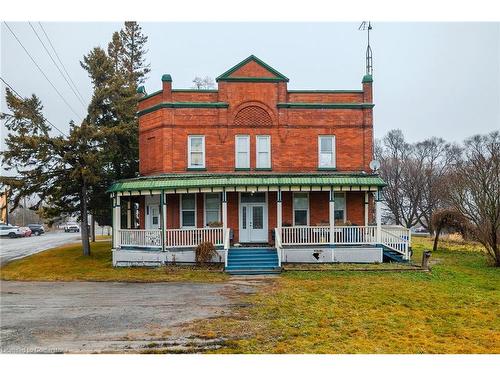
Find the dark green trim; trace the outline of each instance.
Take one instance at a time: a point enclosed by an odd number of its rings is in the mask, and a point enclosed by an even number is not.
[[[363,109],[367,108],[370,109],[374,107],[374,103],[278,103],[277,106],[279,108],[283,108],[306,109]]]
[[[238,171],[249,171],[252,169],[248,168],[236,168],[233,170]]]
[[[272,168],[255,168],[256,171],[272,171]]]
[[[234,66],[216,78],[216,81],[235,81],[235,79],[240,77],[229,77],[231,74],[252,60],[267,70],[276,75],[276,78],[273,78],[274,81],[265,80],[265,82],[289,81],[289,79],[281,73],[276,70],[255,56],[251,54],[249,57]],[[253,81],[238,81],[241,82],[255,82]],[[262,77],[258,79],[263,79]]]
[[[146,91],[144,86],[139,86],[136,91],[139,94],[146,94]]]
[[[175,92],[184,92],[205,93],[216,93],[219,91],[216,89],[173,89],[170,91]]]
[[[147,99],[157,95],[161,93],[162,93],[163,90],[159,90],[150,94],[140,98],[139,101],[139,102]]]
[[[373,81],[373,77],[370,75],[365,75],[362,80],[362,83],[372,83]]]
[[[254,82],[269,83],[273,83],[285,81],[283,79],[279,78],[264,77],[260,78],[256,77],[231,77],[229,78],[220,79],[220,81],[229,82]]]
[[[185,169],[188,171],[207,171],[207,168],[206,167],[200,168],[193,167],[189,167]]]
[[[377,174],[359,173],[324,172],[302,173],[255,173],[249,172],[219,173],[199,172],[185,173],[164,174],[151,176],[147,176],[115,182],[108,190],[108,192],[129,191],[148,191],[166,189],[172,190],[190,188],[216,187],[227,188],[247,186],[322,186],[326,189],[336,186],[347,187],[355,187],[364,186],[372,188],[381,187],[387,185]]]
[[[137,112],[137,115],[140,116],[153,112],[160,109],[167,108],[226,108],[229,106],[228,103],[220,102],[165,102],[153,106],[149,108]]]
[[[337,169],[338,168],[330,167],[318,167],[317,170],[320,171],[336,171]]]
[[[355,94],[363,93],[363,90],[288,90],[288,93],[306,93],[304,94],[311,93],[357,93]]]
[[[164,74],[162,77],[162,82],[172,82],[172,78],[170,74]]]

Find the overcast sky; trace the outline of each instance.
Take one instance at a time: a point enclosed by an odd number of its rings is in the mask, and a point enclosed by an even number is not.
[[[371,37],[374,60],[374,124],[376,137],[382,137],[389,129],[398,128],[403,130],[408,140],[417,141],[430,136],[436,136],[459,142],[470,135],[487,132],[500,128],[500,23],[374,23]],[[214,78],[249,55],[254,54],[289,78],[288,89],[360,89],[365,66],[366,33],[358,30],[358,23],[141,23],[144,33],[149,37],[147,58],[152,67],[145,85],[148,93],[161,89],[161,74],[168,73],[172,75],[174,88],[191,88],[193,76],[209,76]],[[67,130],[69,120],[81,121],[87,110],[80,104],[49,58],[28,23],[10,23],[9,25],[45,73],[79,116],[75,115],[57,95],[3,23],[1,27],[1,76],[23,96],[36,93],[44,104],[46,117],[63,130]],[[91,95],[90,81],[78,62],[94,46],[106,47],[113,31],[120,29],[121,23],[42,23],[61,59],[87,102]],[[32,24],[43,39],[38,23]],[[2,93],[2,111],[7,111]]]

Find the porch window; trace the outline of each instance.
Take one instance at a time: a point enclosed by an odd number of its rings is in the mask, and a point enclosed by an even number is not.
[[[196,196],[193,192],[193,194],[181,194],[181,227],[196,227]]]
[[[221,223],[220,206],[220,193],[205,193],[205,225],[208,226],[212,223]]]
[[[235,162],[235,168],[247,169],[250,168],[250,135],[237,135],[235,139],[235,151],[236,153],[235,157],[236,161]]]
[[[271,168],[271,137],[267,135],[256,136],[256,168],[263,169],[267,169]]]
[[[334,215],[335,221],[338,221],[342,223],[345,223],[346,219],[345,209],[346,205],[346,198],[345,193],[335,193],[334,197],[335,201],[335,208]]]
[[[203,136],[194,135],[188,137],[188,168],[205,168],[205,137]]]
[[[319,136],[318,141],[318,168],[336,168],[335,153],[335,136]]]
[[[308,226],[309,210],[309,193],[294,193],[293,196],[294,226]]]

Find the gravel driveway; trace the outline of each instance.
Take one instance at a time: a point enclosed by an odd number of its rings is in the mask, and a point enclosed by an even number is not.
[[[200,347],[200,351],[217,345],[217,340],[202,340],[195,338],[176,336],[176,332],[180,332],[180,326],[198,319],[205,319],[228,313],[235,302],[228,295],[252,293],[260,280],[234,278],[226,283],[126,283],[92,282],[18,282],[2,281],[1,286],[1,351],[12,353],[32,353],[41,352],[48,353],[71,352],[116,352],[139,351],[149,347],[161,345],[165,347],[170,345],[177,350]]]
[[[69,243],[81,241],[80,233],[50,232],[39,236],[35,236],[11,239],[7,237],[0,237],[0,264],[3,264],[9,261],[27,256],[38,252]]]

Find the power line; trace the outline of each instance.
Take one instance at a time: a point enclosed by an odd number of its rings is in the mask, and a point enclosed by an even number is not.
[[[1,77],[0,76],[0,80],[10,89],[22,100],[24,100],[24,98],[7,82]],[[64,136],[68,136],[58,128],[49,120],[45,117],[44,117],[42,113],[42,118],[46,121],[54,128],[58,131]]]
[[[78,95],[58,65],[47,48],[37,32],[31,23],[32,22],[28,22],[32,30],[35,34],[37,38],[40,42],[51,60],[56,67],[60,74],[66,82],[71,90],[83,107],[85,110],[85,105],[82,100]]]
[[[80,97],[84,102],[85,100],[78,89],[77,85],[74,82],[65,67],[50,39],[43,26],[40,21],[38,23],[41,29],[49,43],[57,59],[58,60],[67,76],[73,85],[73,86],[78,93]]]
[[[57,89],[47,76],[24,46],[17,36],[8,25],[4,20],[4,23],[8,29],[26,53],[30,58],[35,65],[52,87],[54,90],[63,101],[74,114],[78,117],[80,117],[80,116],[71,106],[66,100],[62,94]]]

